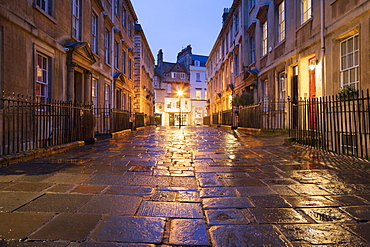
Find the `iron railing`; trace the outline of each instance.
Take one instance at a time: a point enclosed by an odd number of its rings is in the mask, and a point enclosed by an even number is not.
[[[70,102],[66,102],[44,98],[19,95],[14,94],[4,94],[0,101],[0,146],[0,155],[2,155],[59,145],[75,141],[86,140],[94,137],[93,128],[93,115],[91,105],[77,104]]]
[[[213,113],[212,116],[212,124],[217,125],[219,124],[219,113]]]
[[[302,100],[290,104],[290,125],[289,136],[297,143],[336,153],[368,159],[370,154],[369,146],[370,142],[370,100],[368,89],[366,92],[362,91],[356,94],[350,96],[340,97],[334,96]]]
[[[112,108],[109,106],[105,107],[98,108],[98,107],[94,108],[95,126],[95,134],[109,134],[111,133],[120,131],[131,128],[130,118],[130,114],[128,111],[124,110],[116,109]]]
[[[238,126],[241,127],[263,129],[288,129],[287,114],[287,103],[289,102],[283,101],[263,101],[258,104],[250,106],[240,108],[237,114],[239,121]]]

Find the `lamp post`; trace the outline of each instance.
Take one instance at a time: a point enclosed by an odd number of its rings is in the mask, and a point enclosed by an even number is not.
[[[181,90],[177,91],[177,93],[179,100],[179,130],[181,127],[182,123],[181,119],[182,121],[181,110],[181,98],[183,94],[183,92],[184,91]]]

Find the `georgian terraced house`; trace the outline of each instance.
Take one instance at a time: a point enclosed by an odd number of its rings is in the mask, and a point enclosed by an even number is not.
[[[133,121],[136,113],[146,116],[146,123],[153,112],[153,98],[154,59],[144,34],[130,0],[70,0],[66,1],[52,0],[5,0],[0,2],[0,90],[9,93],[47,99],[59,100],[64,102],[83,103],[89,105],[93,103],[95,132],[111,132],[117,130],[112,123],[117,120],[112,118],[112,113],[126,113],[128,121]],[[51,128],[50,136],[57,131]]]
[[[360,92],[370,88],[369,50],[370,10],[370,1],[364,0],[349,1],[345,0],[235,0],[230,9],[224,9],[223,26],[215,42],[207,63],[208,103],[207,108],[213,124],[229,124],[227,116],[232,115],[232,125],[259,128],[278,128],[293,129],[301,125],[316,134],[320,123],[329,122],[329,115],[321,117],[312,105],[307,116],[295,109],[298,100],[325,100],[324,96],[336,101],[336,95],[344,90]],[[358,146],[366,146],[365,139],[369,139],[361,133],[366,126],[349,126],[351,122],[366,122],[366,115],[361,109],[357,120],[353,119],[345,125],[347,129],[330,131],[328,126],[323,127],[323,132],[330,133],[331,137],[327,137],[317,134],[314,141],[323,144],[333,139],[343,147],[351,142],[357,142]],[[242,105],[234,104],[234,112],[232,101],[242,94],[248,95],[251,104],[262,106],[263,117],[253,124],[246,124],[249,120],[242,116]],[[334,118],[339,123],[327,123],[332,126],[338,125],[345,117]],[[255,118],[253,114],[246,118]],[[341,112],[348,115],[348,111]]]

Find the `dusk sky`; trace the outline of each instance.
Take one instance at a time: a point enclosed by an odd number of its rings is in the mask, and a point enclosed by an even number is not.
[[[193,54],[202,55],[209,55],[212,48],[222,27],[222,16],[224,8],[230,8],[232,4],[233,0],[131,0],[139,20],[139,24],[141,24],[155,59],[159,50],[162,49],[164,54],[164,60],[168,62],[175,62],[178,54],[181,50],[190,44],[192,47]]]

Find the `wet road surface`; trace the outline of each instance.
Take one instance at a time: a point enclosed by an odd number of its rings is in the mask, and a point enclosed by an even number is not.
[[[181,129],[168,127],[150,127],[59,154],[38,159],[0,169],[0,246],[79,246],[83,247],[126,246],[310,246],[370,246],[370,164],[332,156],[302,148],[284,146],[282,137],[258,138],[236,131],[204,127],[185,127]]]

